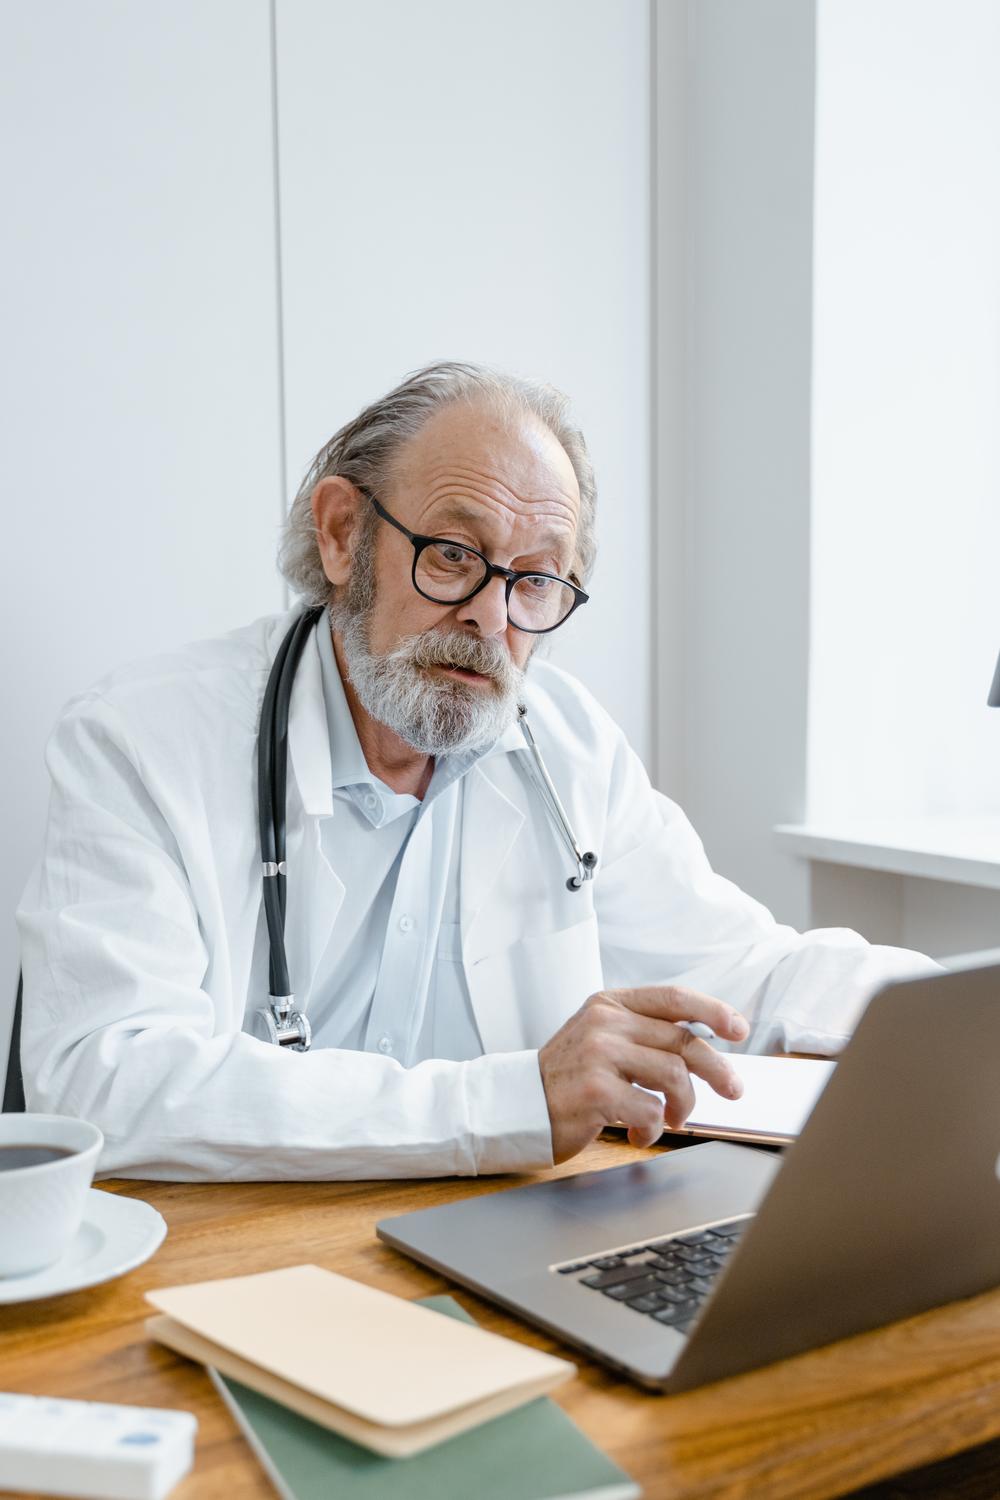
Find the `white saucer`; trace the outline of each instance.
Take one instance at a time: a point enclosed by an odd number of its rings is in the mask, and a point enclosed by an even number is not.
[[[134,1268],[149,1258],[163,1241],[168,1229],[161,1215],[146,1202],[91,1188],[88,1193],[83,1219],[72,1242],[59,1260],[43,1270],[18,1276],[0,1277],[0,1305],[54,1296],[82,1289],[114,1278]]]

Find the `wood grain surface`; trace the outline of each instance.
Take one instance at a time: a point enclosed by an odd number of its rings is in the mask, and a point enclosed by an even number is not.
[[[680,1397],[647,1394],[460,1288],[458,1297],[484,1327],[575,1359],[580,1373],[554,1397],[584,1431],[637,1480],[650,1500],[710,1497],[716,1500],[839,1496],[1000,1436],[1000,1290]],[[233,1184],[101,1183],[100,1188],[149,1201],[168,1224],[168,1238],[150,1262],[114,1282],[60,1298],[0,1307],[0,1389],[188,1409],[200,1420],[195,1470],[172,1494],[179,1500],[263,1500],[274,1493],[201,1369],[148,1340],[143,1329],[148,1288],[312,1262],[409,1299],[457,1288],[376,1241],[373,1225],[383,1217],[525,1182],[525,1177],[396,1182]],[[636,1160],[628,1144],[602,1140],[549,1177]],[[872,1494],[932,1494],[932,1489],[887,1486]],[[955,1495],[998,1494],[996,1489],[977,1491],[965,1479]],[[995,1450],[985,1448],[992,1475],[999,1473]]]

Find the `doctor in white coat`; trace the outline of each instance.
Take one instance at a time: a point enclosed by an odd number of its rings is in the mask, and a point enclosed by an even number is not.
[[[319,454],[291,510],[281,566],[305,601],[328,606],[308,638],[290,698],[286,949],[297,1004],[313,1025],[310,1051],[283,1049],[256,1035],[256,1012],[268,1002],[268,959],[256,801],[256,735],[268,672],[296,611],[113,673],[66,706],[46,750],[52,789],[43,853],[18,910],[24,980],[22,1061],[28,1109],[86,1116],[105,1132],[104,1173],[176,1179],[371,1178],[526,1170],[569,1158],[616,1120],[642,1145],[663,1129],[663,1106],[639,1085],[667,1094],[666,1123],[679,1125],[692,1105],[691,1072],[726,1094],[740,1090],[725,1053],[675,1023],[700,1019],[730,1046],[836,1053],[877,983],[928,968],[929,961],[837,929],[798,934],[714,872],[682,811],[655,790],[621,732],[579,682],[531,654],[580,602],[593,558],[594,483],[584,444],[557,392],[464,364],[422,370],[341,430]],[[576,868],[546,802],[516,713],[520,702],[581,847],[599,856],[594,878],[568,889]]]

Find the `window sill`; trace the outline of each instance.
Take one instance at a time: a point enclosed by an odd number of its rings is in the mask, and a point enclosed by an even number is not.
[[[776,826],[774,832],[778,847],[787,853],[817,861],[1000,890],[1000,817],[964,820],[940,818],[886,820],[839,824],[808,823]]]

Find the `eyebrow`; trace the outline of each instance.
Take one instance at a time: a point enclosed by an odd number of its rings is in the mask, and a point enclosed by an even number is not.
[[[434,525],[446,526],[454,522],[458,523],[465,522],[477,529],[482,520],[483,512],[479,507],[458,501],[449,502]],[[534,551],[549,544],[561,551],[566,539],[562,532],[549,528],[539,534]],[[442,535],[441,531],[435,531],[433,535]]]

